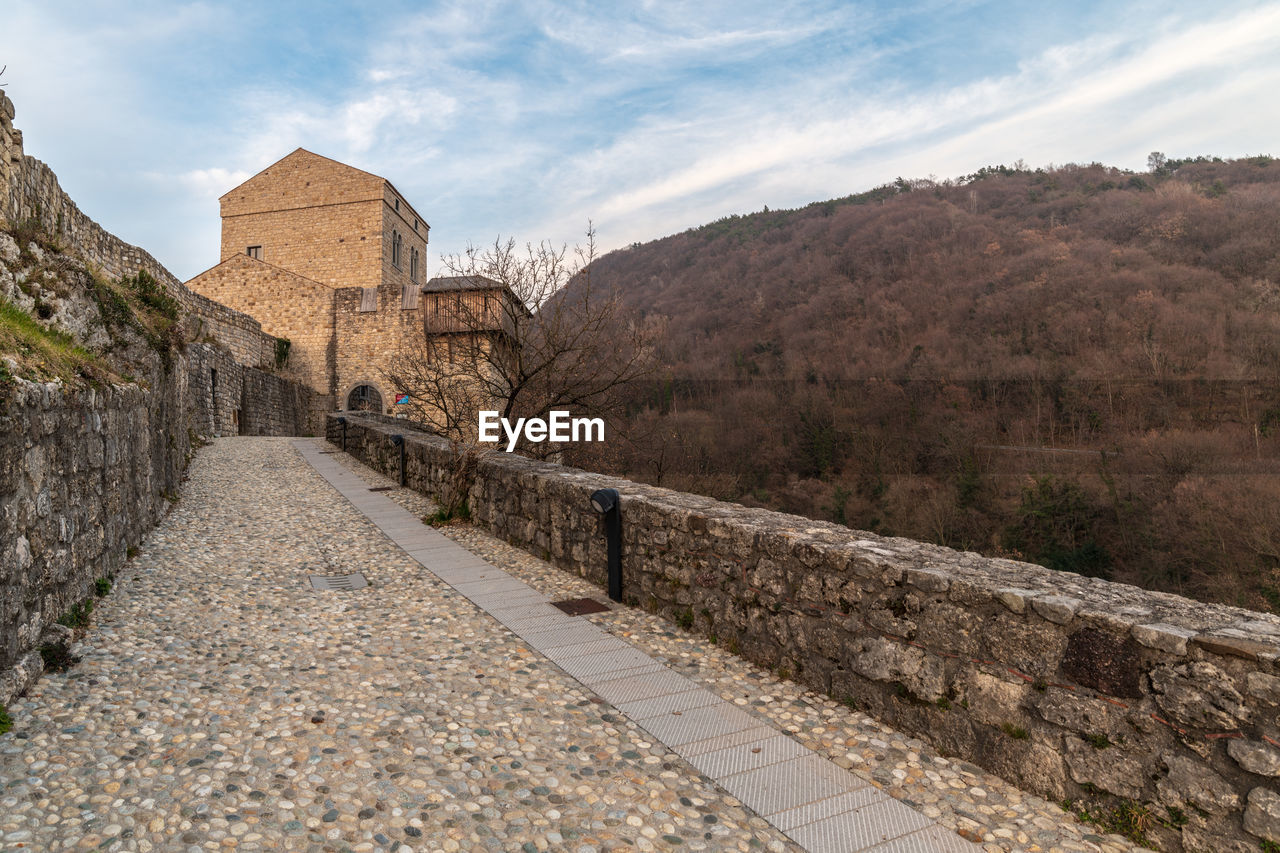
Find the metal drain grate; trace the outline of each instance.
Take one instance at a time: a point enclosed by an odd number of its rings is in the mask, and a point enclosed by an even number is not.
[[[571,616],[575,616],[610,611],[609,607],[593,599],[587,598],[580,598],[555,602],[551,604]]]
[[[368,586],[368,581],[361,572],[344,575],[309,575],[309,579],[313,588],[321,590],[342,591],[350,591],[360,589]]]
[[[380,487],[370,487],[369,490],[371,492],[383,492],[395,490],[396,487],[382,486]]]

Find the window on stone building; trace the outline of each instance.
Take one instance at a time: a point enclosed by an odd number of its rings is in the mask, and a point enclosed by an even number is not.
[[[375,312],[377,309],[377,287],[364,287],[362,290],[359,312]]]
[[[259,245],[255,246],[247,246],[246,253],[249,257],[260,260],[262,259],[262,246]]]
[[[392,240],[392,262],[394,267],[400,269],[402,265],[401,254],[402,256],[402,239],[397,230],[393,231]]]
[[[415,247],[410,249],[410,280],[414,282],[418,282],[419,255]]]

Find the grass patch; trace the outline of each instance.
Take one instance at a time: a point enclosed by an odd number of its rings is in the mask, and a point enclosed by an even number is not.
[[[1125,801],[1113,808],[1105,808],[1094,811],[1085,806],[1078,806],[1069,799],[1061,804],[1065,811],[1072,813],[1081,822],[1091,824],[1106,832],[1120,835],[1138,845],[1154,849],[1147,834],[1155,824],[1161,822],[1148,806],[1132,801]],[[1177,826],[1176,822],[1168,825]]]
[[[44,327],[33,317],[14,304],[0,297],[0,353],[12,355],[19,364],[19,374],[27,378],[38,380],[60,379],[69,383],[81,378],[93,381],[107,381],[113,377],[98,356],[80,347],[68,333]],[[12,377],[7,366],[0,377],[0,386],[11,383]]]
[[[110,591],[112,587],[112,579],[109,577],[102,577],[94,581],[94,591],[96,596],[100,598],[106,596]]]
[[[464,500],[455,511],[451,512],[443,508],[423,518],[424,523],[434,527],[438,527],[459,524],[468,524],[472,521],[468,504]]]
[[[1113,745],[1106,734],[1087,734],[1083,738],[1096,749],[1103,750]]]
[[[6,733],[12,729],[13,725],[13,721],[5,705],[0,704],[0,735]]]
[[[684,610],[679,612],[675,615],[675,621],[682,629],[689,630],[692,628],[694,621],[694,615],[690,607]]]
[[[1024,740],[1029,739],[1029,732],[1024,728],[1007,722],[1000,725],[1001,730],[1007,735],[1017,740]]]
[[[170,366],[172,351],[182,347],[179,322],[180,307],[176,299],[169,295],[166,288],[145,270],[140,270],[137,274],[112,283],[99,276],[93,276],[93,296],[98,305],[103,320],[109,330],[130,329],[141,335],[150,347],[161,355],[166,369]]]

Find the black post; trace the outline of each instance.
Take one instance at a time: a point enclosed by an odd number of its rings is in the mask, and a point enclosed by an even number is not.
[[[592,507],[601,515],[607,542],[608,574],[608,594],[611,599],[618,602],[622,602],[621,535],[620,497],[616,489],[602,489],[595,492],[591,498]]]
[[[404,438],[403,434],[395,434],[391,436],[392,443],[399,448],[399,484],[402,488],[407,485],[406,470],[406,450]]]
[[[336,419],[341,426],[341,450],[345,453],[347,442],[347,419],[341,416]]]

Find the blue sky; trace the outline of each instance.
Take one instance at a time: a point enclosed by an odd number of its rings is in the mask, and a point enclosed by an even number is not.
[[[1031,165],[1097,161],[1141,170],[1152,149],[1172,155],[1280,153],[1280,3],[1083,2],[1079,3],[639,2],[260,2],[6,2],[0,10],[0,64],[29,153],[49,163],[82,209],[120,237],[143,246],[184,279],[218,261],[218,195],[300,146],[385,176],[401,190],[432,225],[429,272],[439,269],[438,255],[503,237],[573,243],[592,219],[605,250],[669,234],[733,213],[786,207],[860,191],[898,177],[949,177],[1020,159]]]

